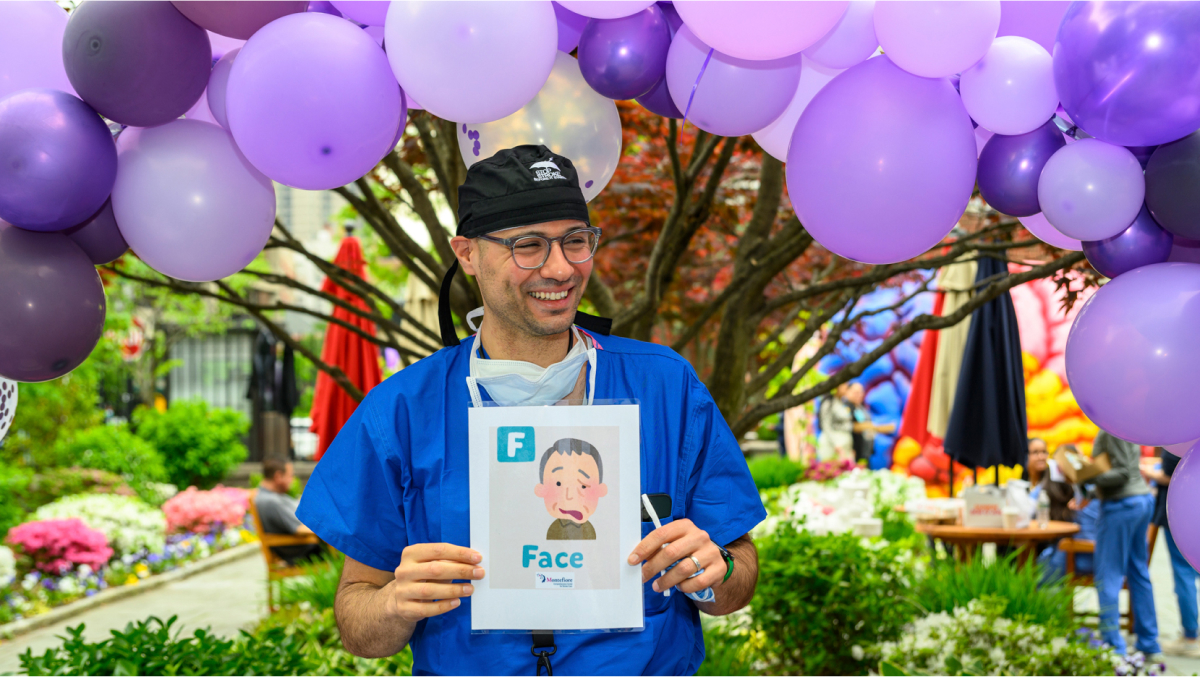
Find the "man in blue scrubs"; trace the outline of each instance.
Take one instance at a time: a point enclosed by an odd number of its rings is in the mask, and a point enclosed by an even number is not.
[[[747,605],[757,581],[757,553],[747,534],[766,515],[737,443],[704,385],[687,362],[666,347],[605,335],[603,320],[576,312],[590,274],[600,231],[592,227],[573,163],[541,146],[519,146],[472,165],[460,190],[458,236],[451,240],[457,259],[442,287],[442,335],[448,347],[412,365],[373,389],[344,427],[308,482],[297,516],[347,558],[337,597],[336,613],[344,646],[358,656],[391,656],[411,644],[416,674],[534,674],[530,635],[470,633],[470,582],[485,577],[488,563],[470,548],[467,411],[487,400],[506,405],[573,404],[635,399],[640,405],[642,492],[670,496],[670,514],[661,514],[662,528],[643,523],[643,538],[627,561],[643,570],[645,629],[640,632],[557,634],[554,648],[541,650],[560,674],[694,674],[705,656],[698,611],[723,616]],[[458,264],[478,281],[485,309],[477,336],[458,345],[447,307],[449,285]],[[696,603],[682,593],[703,593],[711,588],[713,600]]]

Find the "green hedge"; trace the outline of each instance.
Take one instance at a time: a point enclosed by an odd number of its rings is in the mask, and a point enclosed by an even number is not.
[[[747,462],[755,485],[760,491],[773,488],[784,487],[803,481],[805,470],[804,466],[787,458],[773,454],[753,457]]]
[[[240,441],[250,427],[244,414],[233,410],[211,409],[202,401],[182,401],[173,403],[165,412],[149,409],[139,409],[134,416],[137,435],[152,445],[161,455],[169,482],[182,489],[193,485],[201,489],[210,489],[220,482],[239,464],[247,458],[247,451]]]

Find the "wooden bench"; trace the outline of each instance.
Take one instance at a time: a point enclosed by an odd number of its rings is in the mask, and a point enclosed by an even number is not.
[[[300,566],[293,566],[273,551],[272,547],[319,544],[321,539],[315,534],[297,534],[293,535],[269,534],[264,531],[261,519],[256,506],[257,489],[252,489],[249,493],[248,508],[252,516],[255,530],[258,537],[268,573],[267,588],[267,600],[269,612],[275,612],[277,608],[274,603],[273,586],[275,582],[280,582],[284,579],[308,574],[307,568]],[[282,600],[282,583],[279,596]]]

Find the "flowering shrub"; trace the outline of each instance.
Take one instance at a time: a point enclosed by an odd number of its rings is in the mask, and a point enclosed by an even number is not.
[[[192,531],[198,533],[206,533],[222,526],[240,526],[243,522],[247,507],[246,492],[239,489],[226,488],[219,485],[212,490],[204,491],[191,487],[168,500],[163,505],[163,511],[166,515],[168,532]]]
[[[1077,635],[1070,638],[1052,635],[1043,626],[1010,620],[1001,616],[1003,601],[998,598],[976,599],[950,613],[940,612],[916,620],[899,640],[882,642],[866,652],[909,673],[945,674],[1069,675],[1129,674],[1130,663],[1110,649]],[[855,646],[856,653],[864,653],[863,647]]]
[[[113,494],[81,494],[62,498],[37,510],[34,514],[36,520],[58,519],[77,517],[90,527],[103,533],[117,556],[137,553],[142,550],[161,554],[165,545],[166,523],[163,512],[137,499]]]
[[[837,461],[816,461],[807,467],[804,472],[804,479],[810,481],[826,481],[834,479],[844,474],[849,472],[857,467],[854,461],[847,459],[842,459]]]
[[[80,519],[64,519],[27,522],[10,530],[6,540],[32,561],[34,568],[48,574],[61,574],[78,565],[87,565],[94,569],[103,566],[112,556],[113,552],[102,532],[88,527]]]
[[[16,560],[12,550],[5,546],[0,546],[0,587],[6,586],[14,580],[16,573]]]

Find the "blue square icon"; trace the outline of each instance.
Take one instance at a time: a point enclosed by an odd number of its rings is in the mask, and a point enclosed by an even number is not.
[[[498,462],[534,462],[536,445],[534,428],[530,426],[503,426],[498,428]]]

